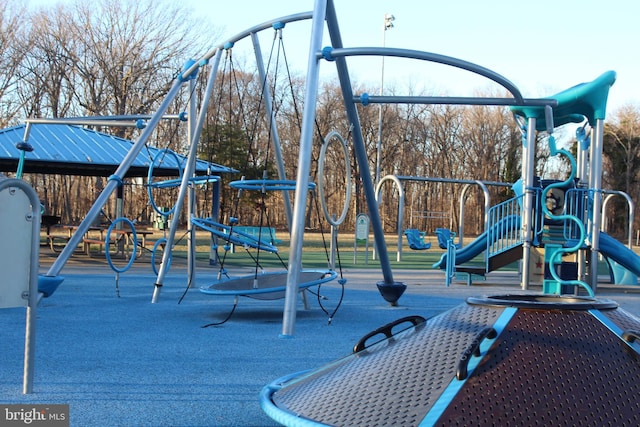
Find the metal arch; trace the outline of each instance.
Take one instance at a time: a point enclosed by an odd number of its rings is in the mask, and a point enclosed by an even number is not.
[[[604,190],[603,193],[607,194],[604,198],[602,205],[602,216],[601,231],[606,231],[606,219],[607,221],[606,208],[608,203],[610,199],[617,195],[621,196],[626,199],[628,206],[629,213],[628,220],[628,247],[632,249],[633,237],[633,226],[635,218],[635,208],[634,203],[630,196],[626,193],[622,191],[614,190]]]
[[[332,58],[336,57],[359,56],[385,56],[406,58],[423,60],[451,66],[471,72],[487,78],[502,86],[512,94],[517,104],[520,105],[528,104],[535,101],[543,105],[550,105],[555,106],[558,102],[552,99],[542,100],[525,100],[517,87],[507,79],[501,75],[489,69],[473,63],[452,57],[434,53],[408,49],[379,47],[357,47],[355,48],[341,48],[331,49],[330,54]],[[320,59],[324,54],[318,53]]]
[[[468,187],[472,185],[477,185],[482,189],[484,196],[484,225],[486,230],[488,223],[488,215],[490,207],[491,199],[487,186],[511,186],[511,184],[489,181],[452,179],[448,178],[420,177],[409,176],[387,175],[380,180],[375,189],[376,203],[380,200],[379,194],[381,189],[382,183],[388,180],[393,181],[399,189],[398,216],[398,240],[397,261],[401,262],[402,244],[402,227],[404,215],[404,189],[401,181],[436,182],[456,184],[467,184],[461,193],[460,206],[460,217],[461,219],[459,229],[459,242],[462,242],[464,230],[463,222],[464,214],[464,196]]]
[[[375,200],[379,205],[380,199],[380,192],[382,185],[385,181],[392,181],[398,188],[399,194],[398,205],[397,228],[398,235],[397,242],[397,262],[401,262],[402,252],[402,243],[404,212],[404,202],[405,194],[401,179],[395,175],[388,175],[382,178],[381,178],[375,188]]]
[[[484,224],[484,230],[488,230],[489,212],[491,205],[491,197],[486,184],[479,180],[474,180],[476,181],[466,183],[461,192],[459,205],[460,219],[459,230],[458,235],[459,243],[462,244],[463,242],[464,228],[464,217],[466,193],[469,188],[473,185],[478,185],[483,192],[484,196],[484,216],[483,220]]]
[[[348,149],[347,144],[343,137],[336,131],[331,131],[325,138],[321,149],[318,161],[318,187],[321,204],[324,215],[329,224],[335,227],[340,226],[346,217],[350,203],[352,180]],[[343,149],[345,164],[345,168],[346,176],[348,181],[346,187],[346,194],[342,212],[338,219],[334,220],[332,215],[328,211],[326,200],[324,193],[324,163],[326,156],[326,151],[329,144],[334,137],[340,142]]]
[[[232,46],[238,41],[250,36],[255,33],[271,28],[277,23],[287,23],[304,20],[308,20],[313,18],[313,11],[309,11],[277,18],[252,27],[228,39],[222,43],[212,48],[202,56],[202,58],[184,70],[183,75],[189,75],[193,72],[200,66],[207,63],[209,59],[215,56],[219,51],[227,49],[227,46]]]

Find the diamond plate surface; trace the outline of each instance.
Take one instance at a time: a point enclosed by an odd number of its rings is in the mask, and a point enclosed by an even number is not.
[[[632,314],[623,309],[619,308],[615,310],[603,310],[602,313],[606,316],[622,329],[623,331],[628,330],[640,330],[640,319]]]
[[[504,308],[471,306],[464,304],[430,320],[425,325],[410,328],[361,352],[347,357],[286,385],[272,396],[273,402],[281,409],[297,414],[301,417],[336,426],[405,426],[418,425],[454,376],[460,354],[473,340],[476,334],[488,325],[492,325],[502,312]]]
[[[640,426],[640,359],[637,353],[629,350],[627,345],[587,311],[537,310],[519,309],[482,361],[439,419],[436,425],[585,425]],[[606,315],[614,318],[617,323],[638,329],[638,323],[620,310],[606,310]]]

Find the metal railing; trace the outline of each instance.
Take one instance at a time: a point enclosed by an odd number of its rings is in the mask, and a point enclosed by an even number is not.
[[[523,234],[521,228],[522,205],[524,201],[524,195],[522,195],[493,206],[489,211],[487,234],[487,258],[500,254],[523,243]]]

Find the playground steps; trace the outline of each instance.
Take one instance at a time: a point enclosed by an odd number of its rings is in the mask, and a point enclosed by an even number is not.
[[[518,245],[492,256],[488,260],[488,272],[493,271],[506,266],[521,259],[523,255],[523,250],[522,245]]]
[[[455,269],[456,274],[457,273],[466,273],[472,275],[481,276],[485,276],[486,274],[486,268],[482,266],[466,265],[457,265]]]
[[[547,244],[557,244],[562,245],[566,242],[566,238],[564,234],[564,230],[563,226],[553,225],[545,225],[542,231],[541,236],[541,240],[540,245],[544,246]]]
[[[484,277],[488,271],[490,272],[506,266],[521,259],[523,252],[522,245],[517,246],[490,257],[488,261],[488,267],[466,264],[457,265],[455,269],[456,273],[466,273],[471,275]]]
[[[487,266],[482,266],[470,264],[466,264],[456,265],[455,270],[455,274],[460,273],[467,274],[467,284],[471,285],[474,277],[479,278],[485,278],[486,273],[493,271],[508,265],[521,259],[523,252],[522,245],[518,245],[490,257]]]

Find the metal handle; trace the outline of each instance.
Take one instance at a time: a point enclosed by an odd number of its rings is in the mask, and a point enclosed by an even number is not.
[[[467,378],[468,374],[468,365],[471,355],[478,357],[480,354],[480,345],[485,338],[494,339],[497,335],[495,328],[487,327],[480,331],[469,345],[463,352],[460,357],[456,373],[456,378],[459,380],[463,380]]]
[[[634,330],[625,330],[622,335],[622,339],[629,343],[632,343],[636,341],[636,340],[640,340],[640,331]]]
[[[367,348],[366,342],[371,338],[380,334],[384,334],[388,340],[393,337],[393,328],[403,323],[412,323],[415,327],[426,322],[426,318],[416,315],[412,315],[414,316],[409,316],[398,319],[388,324],[382,326],[370,332],[360,339],[354,347],[353,353],[357,353]]]

